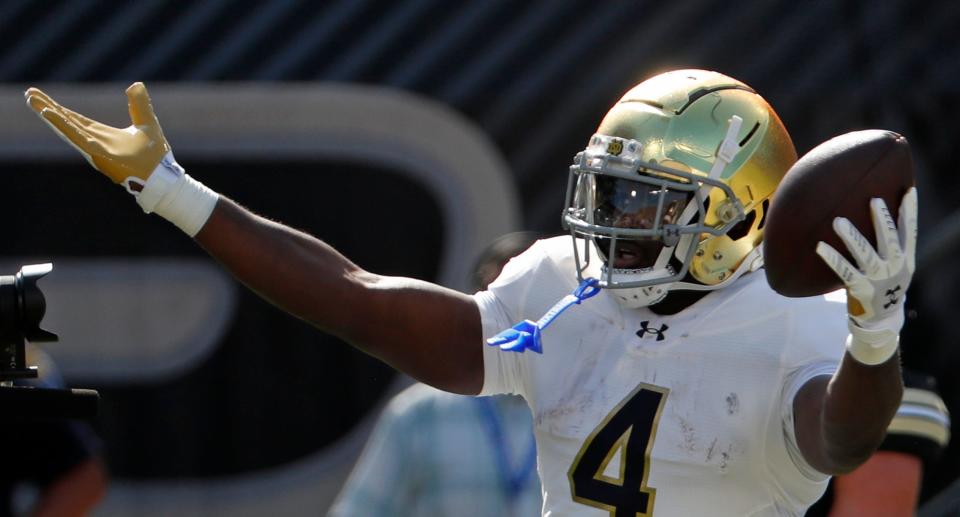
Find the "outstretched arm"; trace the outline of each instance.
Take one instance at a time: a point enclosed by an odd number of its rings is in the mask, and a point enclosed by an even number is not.
[[[288,312],[345,340],[419,380],[444,390],[473,395],[480,391],[483,377],[482,334],[478,309],[472,298],[459,292],[426,282],[407,278],[379,276],[363,270],[325,243],[309,235],[255,215],[221,196],[208,221],[196,236],[196,241],[241,281],[258,294]]]
[[[834,377],[817,377],[806,384],[796,396],[794,403],[797,442],[805,458],[815,468],[825,473],[835,474],[849,472],[867,460],[881,442],[902,398],[903,386],[898,353],[899,333],[904,321],[904,294],[908,287],[914,270],[917,226],[917,206],[916,189],[912,187],[902,199],[898,221],[894,220],[881,199],[872,199],[871,210],[877,242],[876,250],[848,219],[839,218],[834,221],[834,227],[860,267],[855,267],[833,248],[822,242],[818,244],[817,252],[846,285],[848,294],[848,329],[847,350]]]
[[[445,390],[468,394],[479,393],[483,380],[482,333],[478,308],[469,296],[436,285],[412,279],[380,276],[360,269],[327,244],[307,234],[257,216],[192,179],[177,163],[157,121],[144,84],[136,83],[126,90],[132,125],[124,129],[107,126],[64,107],[35,87],[26,91],[27,104],[62,138],[78,150],[92,166],[131,193],[145,212],[155,212],[181,228],[247,286],[282,309],[333,334],[422,381]]]

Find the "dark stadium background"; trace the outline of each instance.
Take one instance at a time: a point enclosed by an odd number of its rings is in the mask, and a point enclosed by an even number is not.
[[[904,342],[906,363],[936,375],[946,403],[960,415],[960,345],[949,319],[958,307],[954,234],[959,226],[950,218],[957,205],[956,125],[960,119],[960,3],[947,1],[633,1],[552,1],[339,0],[324,2],[137,1],[131,2],[0,0],[0,82],[6,87],[109,83],[122,105],[122,88],[136,79],[151,85],[177,83],[223,87],[239,83],[364,84],[404,90],[454,109],[486,133],[506,159],[520,200],[520,229],[557,232],[567,166],[609,106],[631,85],[659,71],[681,67],[712,68],[748,82],[773,104],[788,127],[801,154],[827,138],[850,130],[879,127],[902,132],[913,146],[921,194],[921,265],[911,297],[916,317]],[[332,341],[241,290],[235,320],[215,353],[183,377],[149,385],[99,384],[104,407],[97,423],[115,481],[122,483],[205,478],[223,479],[282,465],[334,443],[375,408],[395,377],[387,367]],[[445,227],[435,200],[423,186],[378,167],[329,162],[321,166],[344,169],[335,179],[310,175],[311,161],[246,162],[227,158],[183,163],[205,181],[260,212],[320,235],[367,267],[383,272],[435,280]],[[3,161],[2,248],[6,264],[24,257],[203,257],[189,241],[155,218],[138,217],[128,199],[89,173],[81,159],[41,162]],[[960,446],[954,445],[927,478],[923,497],[935,495],[960,474]],[[71,193],[55,206],[44,204],[47,189]],[[263,190],[261,182],[283,182],[296,188]],[[78,378],[69,382],[88,387],[97,380]],[[104,223],[110,213],[122,213],[115,223]],[[89,207],[89,196],[109,204]],[[167,134],[176,151],[178,135]],[[155,105],[162,122],[165,105]]]

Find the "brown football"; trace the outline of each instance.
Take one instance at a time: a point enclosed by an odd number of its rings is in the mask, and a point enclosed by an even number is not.
[[[824,142],[800,158],[787,173],[773,196],[765,225],[763,247],[766,276],[771,287],[783,296],[798,297],[820,295],[843,287],[837,275],[825,265],[815,251],[817,241],[825,241],[843,254],[852,264],[857,265],[832,227],[833,218],[840,216],[848,218],[875,246],[876,242],[869,207],[870,198],[882,197],[896,220],[902,196],[915,182],[908,140],[895,132],[884,130],[864,130],[847,133]]]

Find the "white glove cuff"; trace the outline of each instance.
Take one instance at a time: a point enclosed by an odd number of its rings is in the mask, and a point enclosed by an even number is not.
[[[197,234],[210,216],[219,198],[217,193],[187,175],[174,159],[172,153],[168,152],[148,178],[141,191],[134,196],[145,213],[154,212],[171,222],[191,237]]]
[[[867,365],[879,365],[890,359],[897,352],[899,340],[899,334],[891,330],[866,330],[850,324],[850,333],[846,341],[846,348],[849,354],[860,363]]]

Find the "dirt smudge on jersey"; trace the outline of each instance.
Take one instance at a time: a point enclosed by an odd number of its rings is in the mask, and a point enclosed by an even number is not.
[[[729,463],[731,459],[734,448],[733,444],[730,444],[725,451],[720,452],[720,457],[719,470],[721,474],[726,473]]]
[[[726,410],[728,415],[733,415],[738,413],[740,409],[740,404],[738,396],[736,393],[730,393],[726,398]]]
[[[681,435],[683,439],[680,448],[689,454],[694,454],[698,448],[695,428],[691,425],[689,421],[682,417],[677,416],[680,424]]]
[[[589,388],[591,379],[597,366],[598,358],[592,355],[587,355],[581,363],[581,368],[566,373],[564,385],[566,389],[553,400],[544,400],[544,407],[535,413],[535,425],[555,434],[564,435],[571,433],[575,436],[591,431],[596,422],[592,422],[588,417],[592,408],[603,407],[607,404],[606,381],[601,378],[594,387]],[[592,428],[584,430],[584,426]]]
[[[706,456],[706,462],[709,462],[708,463],[712,460],[715,450],[716,445],[718,440],[718,438],[714,438],[709,447]]]
[[[582,419],[578,419],[571,421],[567,421],[568,417],[581,414],[592,405],[592,401],[588,399],[582,399],[575,401],[570,401],[565,404],[546,410],[537,414],[536,423],[539,426],[545,426],[548,431],[555,434],[563,434],[564,423],[569,427],[569,431],[575,433],[580,432],[580,424]]]

